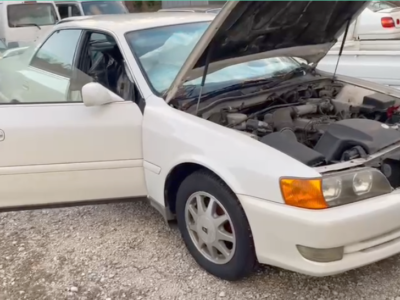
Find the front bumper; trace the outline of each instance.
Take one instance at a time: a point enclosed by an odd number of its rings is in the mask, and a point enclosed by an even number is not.
[[[397,190],[390,194],[338,207],[321,210],[310,210],[293,207],[243,195],[237,195],[247,216],[253,235],[257,257],[260,263],[271,265],[313,276],[325,276],[337,274],[387,258],[400,252],[400,191]],[[344,255],[342,260],[325,263],[314,262],[306,259],[298,252],[296,245],[300,245],[320,249],[344,247]]]

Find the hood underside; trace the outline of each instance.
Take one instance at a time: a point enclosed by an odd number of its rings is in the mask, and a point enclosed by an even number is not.
[[[348,21],[354,20],[369,3],[366,1],[229,1],[224,7],[211,24],[200,40],[177,76],[166,96],[167,103],[172,99],[181,85],[186,81],[203,76],[204,66],[208,65],[208,73],[231,65],[264,58],[280,56],[288,56],[302,58],[309,62],[316,62],[325,56],[331,47],[336,43],[337,39],[343,32]]]

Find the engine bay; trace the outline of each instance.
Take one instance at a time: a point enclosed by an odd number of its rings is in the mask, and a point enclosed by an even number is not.
[[[221,125],[241,132],[294,158],[311,167],[323,166],[367,156],[375,153],[400,141],[398,104],[400,99],[387,95],[347,84],[326,79],[315,82],[287,87],[265,95],[264,100],[256,103],[249,101],[218,101],[223,105],[214,106],[208,110],[202,110],[199,116]]]

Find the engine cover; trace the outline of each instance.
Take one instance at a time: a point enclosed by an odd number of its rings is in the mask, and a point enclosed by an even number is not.
[[[373,154],[386,147],[400,141],[400,132],[394,129],[389,128],[387,125],[377,121],[365,119],[348,119],[333,123],[327,127],[325,132],[321,137],[314,148],[318,152],[324,155],[327,161],[339,161],[343,152],[355,146],[361,146],[367,154]]]
[[[325,161],[324,156],[312,149],[298,142],[293,132],[289,131],[284,132],[275,132],[267,135],[263,137],[260,141],[265,144],[270,146],[303,163],[311,167],[319,165]],[[293,133],[291,135],[287,133]]]

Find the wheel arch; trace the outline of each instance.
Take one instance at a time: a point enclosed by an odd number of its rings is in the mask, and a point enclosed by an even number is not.
[[[191,161],[182,162],[174,166],[169,172],[166,178],[164,185],[164,204],[167,209],[175,216],[175,207],[176,195],[179,188],[184,179],[194,172],[201,170],[205,170],[212,173],[225,183],[228,188],[235,194],[235,181],[229,175],[225,176],[225,172],[219,172],[212,168],[208,165],[197,162]]]

